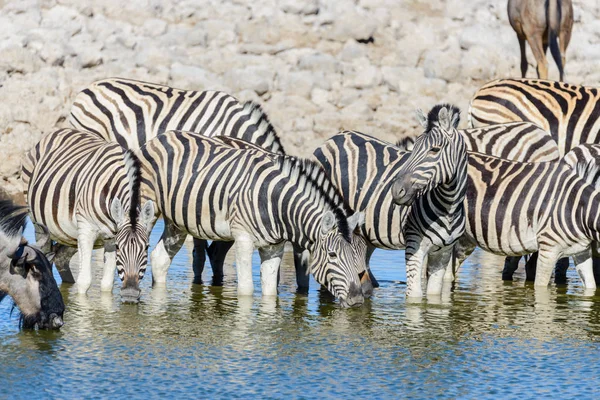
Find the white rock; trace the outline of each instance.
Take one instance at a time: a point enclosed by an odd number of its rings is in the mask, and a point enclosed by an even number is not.
[[[246,89],[255,91],[258,95],[262,95],[269,91],[272,86],[274,76],[274,72],[268,68],[251,66],[247,68],[237,68],[226,72],[223,77],[224,83],[235,91],[247,90]]]
[[[300,14],[308,15],[317,13],[319,9],[318,0],[300,0],[302,1],[294,0],[280,0],[279,3],[282,10],[287,13]]]
[[[345,43],[343,48],[339,55],[340,58],[345,61],[352,61],[356,59],[361,58],[366,56],[366,52],[365,45],[358,43],[355,39],[350,39]]]
[[[167,30],[168,26],[166,21],[160,19],[152,18],[153,19],[146,20],[143,25],[142,28],[145,35],[151,37],[157,37],[164,34]]]
[[[343,71],[343,86],[360,89],[371,88],[378,85],[381,81],[382,78],[381,73],[377,67],[370,65],[366,59],[362,59],[352,64],[344,64]]]
[[[336,72],[339,68],[339,62],[336,58],[329,54],[319,53],[312,53],[300,57],[298,64],[299,68],[313,71],[332,72]]]
[[[41,66],[41,62],[39,58],[26,49],[12,46],[0,50],[0,71],[11,73],[15,72],[18,73],[29,73],[38,71]]]
[[[206,70],[199,67],[175,63],[171,66],[170,75],[170,79],[174,87],[180,87],[192,90],[219,90],[222,86],[217,76]]]
[[[298,72],[291,72],[279,75],[278,82],[278,89],[286,93],[293,94],[308,98],[315,84],[315,80],[312,73],[308,71],[302,71]]]

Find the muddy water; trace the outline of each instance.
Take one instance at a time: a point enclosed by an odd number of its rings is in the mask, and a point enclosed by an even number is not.
[[[500,281],[501,259],[477,251],[461,270],[455,287],[439,298],[408,305],[405,299],[403,252],[375,251],[372,264],[381,285],[370,301],[358,309],[341,309],[327,296],[321,294],[313,280],[309,296],[295,294],[295,278],[290,255],[285,260],[278,299],[262,299],[260,295],[258,256],[255,256],[255,297],[237,299],[233,266],[227,265],[228,274],[223,288],[192,284],[190,248],[186,246],[178,255],[169,273],[167,289],[152,289],[150,275],[143,280],[141,302],[137,305],[121,304],[117,286],[111,296],[99,293],[100,267],[88,296],[78,296],[71,285],[60,285],[67,308],[64,327],[58,332],[19,332],[16,314],[10,315],[10,300],[0,304],[0,398],[81,398],[118,396],[153,397],[299,398],[330,397],[484,398],[572,397],[599,398],[598,372],[600,325],[600,297],[584,292],[572,268],[567,286],[536,292],[524,282],[524,272],[520,269],[513,284]],[[155,244],[160,234],[158,226],[152,238]],[[209,267],[204,276],[209,281]]]

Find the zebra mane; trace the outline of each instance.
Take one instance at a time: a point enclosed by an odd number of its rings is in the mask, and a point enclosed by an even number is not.
[[[415,137],[411,136],[405,136],[397,141],[395,145],[397,147],[401,150],[404,151],[412,151],[415,141]]]
[[[0,229],[7,237],[14,238],[21,235],[26,223],[27,211],[26,207],[16,205],[10,200],[5,199],[0,201]]]
[[[428,113],[427,118],[427,123],[426,132],[430,132],[434,127],[435,123],[439,122],[439,111],[445,107],[448,111],[449,118],[452,122],[454,116],[456,116],[456,122],[454,128],[457,128],[458,122],[460,119],[460,109],[452,104],[446,103],[441,103],[443,104],[438,104],[433,107]]]
[[[125,167],[128,179],[128,185],[130,197],[129,217],[132,228],[136,225],[139,212],[139,208],[141,176],[141,164],[138,158],[131,149],[124,151],[124,159]]]
[[[268,150],[274,153],[286,154],[278,134],[260,105],[252,101],[248,101],[243,104],[243,113],[249,115],[250,122],[257,126],[256,131],[252,135],[253,141],[248,138],[242,138]]]
[[[351,211],[336,188],[320,165],[313,161],[291,156],[275,157],[275,162],[284,174],[297,182],[298,189],[315,197],[317,201],[325,203],[331,210],[334,214],[336,218],[338,229],[346,241],[351,242],[351,233],[347,221],[347,217]]]

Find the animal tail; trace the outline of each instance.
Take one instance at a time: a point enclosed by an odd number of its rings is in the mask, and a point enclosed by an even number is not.
[[[548,41],[551,53],[558,67],[560,75],[560,81],[563,81],[564,72],[563,71],[562,59],[558,43],[558,37],[560,29],[561,19],[561,0],[546,0],[545,6],[546,10],[546,18],[548,29]]]

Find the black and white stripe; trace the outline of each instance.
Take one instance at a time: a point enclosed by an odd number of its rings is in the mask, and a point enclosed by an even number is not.
[[[600,192],[582,178],[565,161],[538,163],[522,163],[476,153],[469,153],[468,183],[465,207],[467,211],[467,224],[464,237],[459,240],[456,250],[458,266],[478,246],[487,251],[504,256],[518,256],[539,251],[538,263],[535,281],[536,286],[547,286],[556,261],[561,257],[574,256],[578,270],[586,287],[595,287],[590,254],[592,242],[598,240],[600,225]]]
[[[26,200],[29,206],[32,221],[47,226],[52,239],[69,246],[77,246],[80,259],[80,270],[77,282],[79,292],[85,293],[91,284],[91,250],[102,245],[105,250],[105,269],[102,284],[102,290],[112,290],[115,266],[123,283],[121,294],[125,300],[137,300],[140,294],[139,283],[146,269],[149,234],[154,221],[154,207],[152,201],[148,200],[140,210],[140,192],[141,171],[138,159],[131,151],[126,151],[116,143],[108,143],[97,134],[69,129],[62,129],[43,136],[40,142],[26,155],[22,169]]]
[[[369,245],[369,256],[375,248],[400,249],[407,247],[407,258],[408,296],[420,296],[422,292],[421,285],[421,269],[426,255],[432,258],[448,258],[451,253],[448,249],[464,230],[463,202],[466,171],[466,152],[465,143],[457,132],[458,110],[451,106],[440,105],[431,110],[428,116],[422,116],[425,132],[417,140],[418,151],[414,155],[383,141],[358,132],[343,132],[331,138],[316,150],[314,155],[341,193],[344,199],[350,207],[365,214],[365,223],[361,230]],[[394,205],[394,197],[400,199],[399,188],[393,189],[399,176],[406,178],[423,195],[411,197],[414,203],[400,206]],[[446,110],[445,118],[440,118],[439,114],[442,109]],[[428,168],[428,173],[424,176],[418,174]],[[446,266],[442,265],[441,274]],[[437,265],[445,261],[440,260]]]
[[[478,127],[494,124],[523,121],[534,123],[550,134],[552,138],[558,145],[559,151],[562,157],[575,146],[586,143],[600,143],[600,88],[580,86],[559,82],[535,79],[501,79],[487,83],[476,92],[470,104],[469,119],[471,126]]]
[[[346,306],[363,303],[360,279],[365,273],[365,261],[366,244],[352,232],[358,224],[360,213],[350,216],[336,190],[320,167],[309,161],[267,152],[252,148],[240,149],[224,144],[223,139],[212,139],[190,132],[170,131],[151,140],[141,147],[140,157],[145,175],[145,191],[154,197],[167,225],[163,239],[151,255],[153,274],[159,282],[163,282],[171,259],[180,248],[186,233],[201,239],[235,241],[238,279],[238,293],[245,295],[253,292],[251,255],[254,247],[258,247],[261,258],[261,281],[263,295],[275,295],[277,291],[277,274],[285,240],[297,247],[309,250],[311,255],[310,270],[318,282],[324,285]]]

